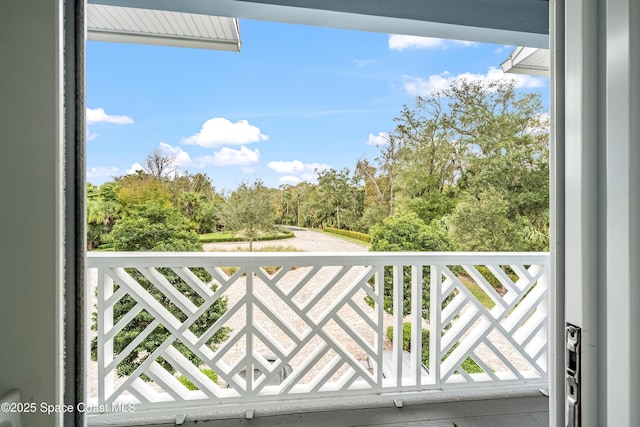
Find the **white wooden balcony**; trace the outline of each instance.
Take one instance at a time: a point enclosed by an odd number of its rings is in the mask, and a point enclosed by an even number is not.
[[[384,401],[397,403],[418,399],[438,401],[511,395],[548,388],[548,253],[351,253],[89,253],[87,261],[88,283],[97,288],[96,299],[87,306],[87,319],[97,310],[97,362],[88,361],[88,402],[99,409],[88,415],[89,423],[122,421],[132,423],[137,419],[186,419],[214,418],[240,412],[251,418],[253,411],[272,411],[284,408],[291,412],[311,407],[337,407]],[[166,339],[153,345],[153,351],[139,352],[128,375],[118,375],[118,366],[160,327]],[[193,325],[221,298],[227,299],[227,311],[204,332],[194,333]],[[114,351],[114,340],[129,330],[132,321],[143,314],[152,320],[120,352]],[[402,349],[402,334],[394,333],[392,341],[387,339],[387,327],[401,332],[404,322],[412,324],[408,351]],[[215,333],[228,330],[228,338],[214,345],[210,342]],[[115,308],[125,300],[131,308],[124,315]],[[388,283],[387,306],[393,314],[384,311],[384,281]],[[196,364],[183,355],[185,347],[199,360]],[[207,368],[218,374],[215,382],[202,372]],[[429,330],[429,345],[423,347],[423,329]],[[186,377],[195,389],[187,389],[178,377]],[[411,313],[403,317],[403,302],[410,297],[411,303],[404,308]],[[427,285],[430,289],[428,300],[421,297]],[[422,359],[427,346],[429,357]],[[476,296],[485,294],[482,303]]]

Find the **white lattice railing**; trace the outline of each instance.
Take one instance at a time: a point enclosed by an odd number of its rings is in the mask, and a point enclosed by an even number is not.
[[[548,273],[549,255],[543,253],[157,253],[89,253],[87,261],[87,282],[97,290],[95,303],[87,306],[88,319],[96,312],[97,328],[88,338],[97,350],[97,362],[89,361],[89,401],[100,410],[90,416],[112,419],[156,415],[186,415],[281,406],[320,404],[336,399],[402,398],[433,393],[461,393],[543,388],[547,385]],[[404,322],[413,325],[404,340],[410,343],[409,351],[403,351],[402,334],[395,333],[389,342],[386,329],[402,330]],[[129,402],[135,404],[135,413],[124,409]],[[211,379],[207,369],[217,374]],[[429,298],[422,297],[429,287]]]

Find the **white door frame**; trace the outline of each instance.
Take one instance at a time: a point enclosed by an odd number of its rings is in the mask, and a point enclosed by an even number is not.
[[[565,320],[582,328],[581,398],[582,426],[634,426],[640,418],[640,371],[637,365],[640,354],[640,181],[640,52],[640,7],[636,0],[556,0],[551,3],[556,17],[565,16],[552,22],[553,34],[563,34],[564,40],[557,37],[553,46],[557,58],[556,71],[563,81],[557,86],[564,98],[560,102],[564,109],[555,112],[556,124],[565,128],[558,130],[559,139],[564,141],[564,169],[561,163],[556,168],[557,181],[564,180],[564,215],[559,208],[556,212],[559,236],[563,236],[564,246],[555,256],[559,266],[564,265],[564,275],[559,272],[557,284],[565,287],[564,310]],[[560,416],[561,394],[558,390],[551,411]],[[558,372],[554,384],[560,389],[562,372]],[[552,425],[564,425],[560,417],[556,416]],[[559,305],[557,328],[563,310]]]
[[[553,354],[550,415],[551,425],[564,426],[564,325],[567,321],[582,327],[582,394],[583,426],[629,426],[640,418],[640,372],[633,360],[640,360],[640,311],[634,308],[640,306],[640,247],[640,168],[635,166],[640,163],[640,31],[630,23],[640,23],[640,7],[635,0],[551,0],[553,132],[552,161],[552,252],[555,276]]]

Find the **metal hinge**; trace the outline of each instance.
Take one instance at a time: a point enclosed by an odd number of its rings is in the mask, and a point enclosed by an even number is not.
[[[567,323],[566,328],[566,400],[567,404],[566,419],[566,427],[581,427],[581,328],[577,326]]]

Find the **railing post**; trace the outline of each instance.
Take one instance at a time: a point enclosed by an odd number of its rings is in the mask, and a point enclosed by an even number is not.
[[[440,353],[441,349],[441,317],[442,303],[441,299],[442,291],[442,274],[441,267],[437,265],[430,265],[430,296],[429,319],[430,330],[429,331],[429,373],[434,384],[441,384],[441,363],[442,357]]]
[[[393,356],[392,360],[393,366],[393,373],[395,376],[396,384],[399,388],[402,384],[402,357],[403,335],[403,304],[404,300],[403,291],[403,265],[393,265],[393,340],[392,344],[393,352]]]
[[[385,266],[379,266],[375,278],[375,293],[377,300],[375,310],[376,308],[377,323],[379,330],[375,337],[376,353],[380,362],[376,363],[376,383],[379,388],[382,389],[383,381],[382,371],[383,347],[385,333],[384,324],[384,278]]]
[[[254,347],[253,338],[253,326],[254,290],[253,284],[254,274],[252,269],[248,267],[246,274],[246,293],[245,297],[246,303],[246,325],[247,329],[246,338],[246,373],[245,377],[246,383],[246,394],[252,394],[253,390],[254,370],[253,351]]]
[[[543,342],[548,343],[550,319],[549,314],[549,290],[548,285],[549,269],[549,265],[546,264],[539,267],[544,271],[538,280],[537,286],[541,286],[545,289],[546,295],[538,307],[541,314],[545,315],[547,319],[544,325],[538,334],[539,337]],[[538,362],[545,372],[548,378],[549,376],[549,364],[550,352],[547,344],[547,351],[545,351],[543,360]]]
[[[98,325],[97,330],[98,376],[98,396],[99,404],[104,404],[113,391],[114,383],[114,369],[106,373],[106,367],[113,361],[114,355],[113,342],[114,336],[107,340],[105,336],[113,327],[113,305],[107,306],[105,301],[113,295],[114,282],[112,278],[106,274],[105,268],[98,268],[98,304],[97,321]]]
[[[415,381],[415,385],[421,385],[422,376],[420,366],[422,362],[422,304],[423,290],[422,286],[423,274],[421,265],[412,265],[411,286],[412,301],[411,314],[411,376]]]

